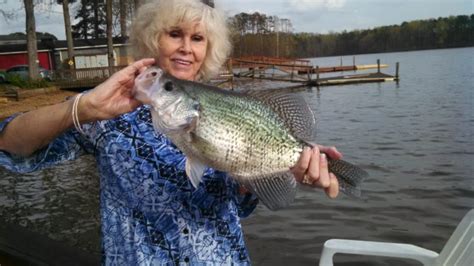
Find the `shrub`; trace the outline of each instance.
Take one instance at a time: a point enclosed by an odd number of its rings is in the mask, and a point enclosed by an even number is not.
[[[8,74],[4,73],[6,72],[0,71],[0,83],[2,83],[6,82],[6,75]]]
[[[25,89],[31,89],[49,87],[50,85],[51,84],[47,81],[43,79],[25,79],[18,75],[13,75],[9,74],[6,78],[8,83],[9,83],[14,86]]]

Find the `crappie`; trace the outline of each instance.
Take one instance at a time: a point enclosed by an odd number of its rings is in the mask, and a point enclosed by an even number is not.
[[[313,145],[309,142],[315,127],[313,113],[302,97],[274,92],[263,92],[241,93],[227,91],[214,87],[194,82],[177,79],[157,68],[153,67],[144,71],[136,78],[134,92],[135,98],[152,107],[152,119],[155,130],[165,134],[186,156],[186,172],[194,187],[198,186],[205,170],[210,167],[227,173],[258,196],[261,202],[273,210],[285,207],[294,200],[296,189],[296,181],[289,169],[296,164],[304,147]],[[329,170],[337,176],[341,190],[347,194],[360,195],[359,184],[368,173],[346,161],[328,159]]]

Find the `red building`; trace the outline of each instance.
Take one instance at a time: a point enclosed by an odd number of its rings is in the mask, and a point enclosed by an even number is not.
[[[28,65],[28,56],[26,51],[12,52],[6,52],[0,51],[0,70],[5,70],[15,65]],[[51,55],[49,50],[39,50],[38,55],[39,65],[44,68],[49,70],[53,69]]]
[[[100,39],[98,40],[74,40],[75,58],[74,64],[79,68],[101,67],[108,65],[107,58],[107,39]],[[44,68],[50,70],[57,70],[63,67],[67,54],[67,42],[49,39],[43,39],[37,43],[39,65]],[[6,41],[3,45],[0,39],[0,70],[5,70],[16,65],[28,65],[27,46],[25,40]],[[125,38],[114,38],[114,53],[115,65],[127,65],[131,60],[128,52]]]

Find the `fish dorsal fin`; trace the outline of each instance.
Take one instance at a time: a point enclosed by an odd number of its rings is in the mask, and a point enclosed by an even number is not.
[[[289,172],[274,173],[269,175],[251,178],[238,178],[244,186],[255,194],[263,204],[271,210],[276,210],[284,208],[294,201],[296,193],[296,182],[294,176]]]
[[[202,180],[202,178],[207,167],[206,165],[202,163],[198,160],[193,157],[189,156],[187,156],[187,158],[185,168],[186,173],[192,184],[194,188],[197,188]]]
[[[314,134],[316,131],[316,122],[314,114],[306,101],[301,94],[285,92],[280,92],[273,90],[266,90],[262,91],[254,91],[246,92],[247,95],[263,103],[272,109],[279,116],[294,135],[294,136],[307,141],[314,139]]]

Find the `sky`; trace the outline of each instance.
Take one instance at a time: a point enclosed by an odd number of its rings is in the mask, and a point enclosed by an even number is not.
[[[368,29],[380,26],[399,24],[405,21],[443,17],[454,15],[470,15],[474,13],[474,0],[215,0],[216,7],[223,10],[229,17],[241,12],[251,13],[257,12],[289,19],[292,23],[295,32],[307,32],[322,33],[348,31],[356,29]],[[39,4],[35,8],[37,31],[51,33],[60,39],[65,39],[61,5],[53,5]],[[21,0],[0,0],[0,11],[12,13],[16,16],[7,22],[0,13],[0,35],[8,34],[14,32],[25,32],[25,16]],[[49,2],[46,0],[38,2]]]

